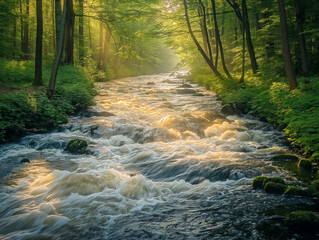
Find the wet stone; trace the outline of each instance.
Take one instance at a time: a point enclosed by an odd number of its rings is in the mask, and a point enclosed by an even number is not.
[[[20,162],[23,163],[30,163],[30,160],[27,158],[22,159]]]

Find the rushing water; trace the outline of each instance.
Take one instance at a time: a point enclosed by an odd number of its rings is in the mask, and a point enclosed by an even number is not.
[[[95,98],[96,104],[91,110],[71,119],[59,132],[27,136],[17,143],[0,146],[0,239],[264,239],[256,229],[256,224],[266,218],[263,213],[268,209],[294,203],[307,203],[308,200],[267,194],[261,191],[253,191],[250,184],[253,177],[260,175],[281,176],[292,179],[287,173],[272,165],[271,156],[288,151],[282,133],[249,116],[224,116],[220,113],[221,103],[217,101],[215,95],[194,84],[187,86],[184,80],[167,74],[120,79],[105,83],[97,83],[96,87],[100,94]],[[63,150],[68,142],[76,138],[88,140],[91,155],[73,155]],[[22,158],[32,159],[30,164],[20,164]],[[201,94],[193,95],[193,90]]]

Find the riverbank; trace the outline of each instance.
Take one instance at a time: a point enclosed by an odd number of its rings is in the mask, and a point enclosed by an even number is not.
[[[233,104],[242,111],[246,112],[258,117],[262,120],[279,127],[287,134],[289,141],[295,152],[302,154],[306,157],[310,157],[314,161],[318,161],[319,153],[319,127],[318,123],[319,111],[319,98],[318,94],[319,84],[318,80],[319,76],[315,76],[307,78],[298,78],[299,89],[293,91],[289,91],[289,86],[285,83],[285,79],[277,76],[275,82],[269,80],[266,75],[258,74],[254,76],[247,76],[244,84],[239,84],[237,79],[230,80],[226,79],[223,81],[213,76],[208,69],[199,69],[192,71],[191,80],[213,91],[219,95],[224,104]]]
[[[78,67],[70,66],[61,66],[58,73],[55,96],[49,101],[45,94],[51,71],[51,62],[44,63],[43,68],[43,76],[44,86],[36,87],[32,86],[34,74],[34,63],[30,61],[12,61],[0,60],[0,143],[5,143],[26,135],[28,133],[49,131],[68,121],[68,116],[78,111],[86,108],[93,103],[93,97],[95,94],[93,81],[89,77],[87,72]]]

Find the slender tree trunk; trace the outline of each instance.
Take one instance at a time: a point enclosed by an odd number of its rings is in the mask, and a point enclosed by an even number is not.
[[[67,12],[66,27],[65,32],[66,30],[65,37],[65,54],[64,63],[69,64],[74,64],[74,33],[75,15],[73,9],[73,0],[65,0],[67,4]]]
[[[90,16],[88,19],[88,27],[89,41],[90,50],[93,51],[92,39],[91,34],[91,29]]]
[[[301,4],[300,0],[295,0],[296,15],[297,25],[298,37],[300,49],[301,58],[302,66],[302,70],[303,74],[305,77],[308,76],[308,72],[307,55],[306,44],[305,39],[303,34],[304,30],[303,26],[304,20],[304,10],[301,6]]]
[[[14,22],[12,34],[12,48],[13,46],[12,57],[14,58],[16,57],[17,49],[17,24],[15,20]]]
[[[51,4],[52,14],[51,16],[52,20],[53,39],[52,40],[53,44],[52,49],[54,54],[56,51],[56,35],[55,20],[55,0],[51,0]]]
[[[199,0],[199,2],[202,8],[203,17],[202,21],[203,19],[203,30],[201,31],[204,31],[204,45],[206,42],[206,47],[207,47],[210,60],[213,61],[211,45],[210,44],[208,32],[207,25],[207,21],[206,10],[205,5],[201,2],[203,1]],[[207,55],[207,52],[206,53]]]
[[[225,25],[224,27],[225,21],[225,15],[226,7],[226,3],[227,2],[223,1],[223,7],[222,20],[221,27],[222,25],[221,30],[221,36],[223,36],[225,31]]]
[[[203,17],[204,13],[203,12],[202,13],[203,9],[201,9],[202,4],[201,6],[199,6],[197,10],[198,14],[199,20],[201,31],[203,42],[203,48],[205,52],[208,55],[209,54],[208,49],[207,40],[207,36],[205,32],[205,26],[204,28],[205,23]],[[200,1],[199,1],[200,3],[202,2]]]
[[[201,47],[194,34],[192,30],[188,14],[188,9],[186,0],[183,0],[184,7],[186,20],[189,32],[191,37],[198,49],[201,54],[208,65],[214,73],[218,78],[223,79],[223,78],[217,69],[214,65],[213,63],[206,54],[202,47]]]
[[[79,10],[80,14],[79,19],[79,60],[81,65],[84,66],[84,21],[83,16],[84,12],[83,5],[83,0],[79,0]]]
[[[284,0],[278,0],[279,13],[280,17],[281,32],[282,42],[282,48],[284,61],[284,65],[287,78],[289,83],[290,89],[291,90],[293,90],[297,88],[297,83],[294,68],[293,70],[293,65],[291,57],[289,41],[288,34],[287,20],[286,15],[285,4]]]
[[[216,13],[216,9],[215,0],[211,0],[212,7],[213,13],[214,22],[215,30],[216,41],[218,42],[218,47],[220,51],[221,61],[222,59],[222,64],[225,74],[229,77],[227,78],[231,78],[231,76],[227,68],[224,56],[224,53],[222,44],[219,31],[217,19]],[[216,62],[216,67],[217,65],[217,60]],[[218,52],[218,49],[217,50]]]
[[[245,18],[243,18],[245,22],[244,24],[246,32],[246,37],[248,50],[250,57],[252,70],[254,74],[256,74],[258,70],[257,60],[256,59],[255,52],[252,41],[251,36],[250,26],[248,14],[246,0],[242,0],[242,9],[244,17]]]
[[[61,34],[60,31],[60,27],[62,19],[62,15],[61,0],[55,0],[55,25],[56,47],[55,55],[57,55],[58,51],[58,43],[60,42],[60,38]]]
[[[27,60],[30,59],[29,44],[29,15],[30,11],[29,0],[26,0],[26,18],[25,16],[23,31],[24,29],[23,38],[24,36],[23,45],[23,53],[24,57],[23,58]]]
[[[20,13],[20,37],[21,41],[20,46],[21,55],[21,59],[24,59],[24,22],[23,15],[22,0],[19,1]]]
[[[251,37],[250,27],[248,15],[246,0],[242,0],[243,2],[243,14],[245,14],[246,24],[245,22],[246,30],[245,28],[246,34],[246,38],[247,46],[250,58],[251,63],[251,67],[254,74],[257,73],[258,69],[257,61],[256,58],[254,48]],[[234,10],[237,16],[240,21],[243,21],[243,18],[238,4],[233,0],[226,0],[229,4]]]
[[[234,20],[235,24],[234,28],[235,38],[235,43],[237,47],[238,43],[238,27],[237,16],[235,16],[235,22]]]
[[[243,15],[242,28],[242,37],[243,41],[242,45],[243,43],[242,52],[242,75],[240,81],[240,83],[244,83],[245,75],[245,53],[246,49],[244,48],[246,48],[245,41],[245,29],[247,28],[246,23],[246,14],[244,14],[244,6],[242,6],[242,10],[243,12],[242,17]],[[244,5],[244,1],[242,0],[242,4]]]
[[[108,59],[109,53],[109,47],[111,35],[109,30],[110,29],[106,28],[105,33],[104,45],[103,60],[103,69],[106,70],[107,66]]]
[[[103,24],[100,20],[99,26],[100,32],[99,38],[100,36],[99,41],[99,52],[98,65],[98,69],[102,70],[103,68]]]
[[[54,91],[56,83],[56,79],[60,62],[61,62],[63,52],[63,48],[65,36],[66,21],[67,11],[67,5],[65,0],[64,2],[63,15],[60,23],[57,27],[59,28],[59,37],[58,35],[59,42],[57,42],[57,52],[53,65],[50,79],[46,94],[49,99],[53,96]]]
[[[37,22],[37,27],[36,46],[35,65],[35,72],[34,85],[38,85],[38,86],[43,84],[42,79],[42,53],[43,33],[43,19],[42,4],[42,0],[36,0],[36,4]]]

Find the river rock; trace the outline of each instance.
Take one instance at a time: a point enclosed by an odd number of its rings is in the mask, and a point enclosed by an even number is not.
[[[105,117],[116,116],[113,113],[105,111],[100,112],[90,111],[82,111],[79,115],[79,116],[84,117],[92,117],[94,116]]]
[[[311,170],[312,168],[312,162],[310,160],[306,159],[301,159],[298,164],[298,167],[301,168],[305,169],[306,170]]]
[[[206,96],[204,94],[200,93],[197,93],[193,94],[193,96]]]
[[[287,160],[298,161],[299,159],[299,157],[293,154],[279,154],[274,156],[270,159],[273,160]]]
[[[155,85],[155,82],[147,82],[147,85]]]
[[[268,182],[265,186],[264,188],[267,193],[278,194],[282,194],[286,191],[287,187],[286,185],[279,183],[272,182]]]
[[[177,89],[177,93],[180,94],[196,94],[196,91],[192,89]]]
[[[30,160],[27,158],[22,159],[20,162],[23,163],[30,163]]]
[[[221,112],[225,115],[242,115],[240,114],[244,113],[244,106],[243,108],[242,104],[236,103],[238,104],[232,104],[224,105],[226,106],[222,107]]]
[[[180,88],[194,88],[189,84],[185,84],[185,83],[181,85]]]
[[[89,154],[89,151],[87,150],[88,144],[85,140],[79,139],[72,139],[67,145],[66,150],[72,153],[77,154]]]

